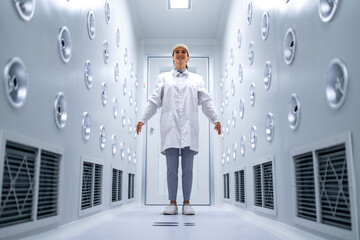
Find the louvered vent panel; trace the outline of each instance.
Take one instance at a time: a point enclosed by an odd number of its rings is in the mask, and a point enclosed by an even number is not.
[[[118,170],[113,168],[112,179],[112,202],[116,202],[117,200],[117,186],[118,174]]]
[[[254,175],[254,205],[257,206],[262,207],[262,193],[261,176],[261,167],[260,165],[256,165],[253,167]]]
[[[240,191],[239,176],[239,171],[235,171],[237,172],[234,172],[235,176],[235,200],[236,202],[240,202]]]
[[[81,207],[82,211],[84,209],[91,208],[92,206],[92,196],[93,176],[93,166],[94,164],[87,162],[83,162],[83,171],[82,190]]]
[[[229,177],[229,173],[227,173],[226,176],[226,198],[229,199],[230,199],[230,184]]]
[[[132,198],[134,198],[134,193],[135,183],[134,182],[135,178],[135,174],[133,174],[132,177]]]
[[[0,227],[3,227],[20,223],[31,221],[32,211],[32,206],[34,198],[35,170],[35,165],[38,149],[8,141],[6,142],[2,188],[0,211]]]
[[[273,181],[273,171],[272,162],[267,162],[262,164],[263,174],[263,189],[264,203],[264,207],[270,209],[274,209],[274,200]]]
[[[294,161],[295,171],[296,191],[297,209],[297,216],[306,219],[317,222],[316,209],[315,186],[314,172],[313,157],[312,152],[302,154],[293,157]]]
[[[40,219],[57,215],[58,205],[59,178],[60,170],[60,165],[61,155],[45,151],[42,151],[41,154],[40,173],[39,180],[39,190],[38,201],[37,218]]]
[[[342,144],[316,151],[316,154],[318,159],[320,190],[321,222],[330,225],[337,227],[351,230],[352,226],[351,221],[351,214],[349,192],[348,176],[346,154],[345,144]]]
[[[224,189],[224,198],[226,199],[227,194],[226,191],[226,174],[223,174]]]
[[[128,178],[128,199],[131,199],[133,196],[133,179],[132,175],[134,174],[129,173]]]
[[[245,203],[245,183],[244,174],[244,170],[240,170],[239,172],[240,184],[240,201],[241,203]]]
[[[123,172],[120,170],[118,170],[118,183],[117,188],[118,186],[117,193],[117,200],[120,201],[122,200],[122,178]]]
[[[95,164],[95,168],[94,183],[94,197],[93,206],[101,205],[102,201],[102,172],[103,166],[98,164]]]

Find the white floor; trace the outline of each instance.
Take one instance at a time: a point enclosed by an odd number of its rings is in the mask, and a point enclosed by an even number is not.
[[[247,218],[234,213],[233,210],[217,206],[195,206],[196,215],[192,216],[178,215],[168,216],[160,214],[165,207],[151,206],[134,206],[123,210],[115,209],[98,214],[39,235],[26,238],[28,240],[53,239],[86,240],[113,239],[136,240],[140,239],[149,240],[178,240],[182,239],[191,240],[213,240],[223,239],[227,240],[244,239],[259,240],[296,239],[310,239],[303,235],[296,237],[281,229],[284,226],[279,226],[278,231],[267,231],[273,229],[271,223],[259,224],[246,220]],[[181,212],[181,206],[178,211]],[[276,235],[274,233],[281,233]]]

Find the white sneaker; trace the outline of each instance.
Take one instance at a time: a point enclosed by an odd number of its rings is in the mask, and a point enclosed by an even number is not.
[[[182,206],[182,214],[187,215],[194,215],[195,213],[194,209],[188,204],[186,204]]]
[[[178,214],[178,212],[177,205],[170,205],[164,210],[163,214],[166,215],[174,215]]]

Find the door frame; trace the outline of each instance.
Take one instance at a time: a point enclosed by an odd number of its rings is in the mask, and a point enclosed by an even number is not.
[[[212,136],[210,130],[210,123],[207,132],[208,130],[209,137],[208,142],[209,148],[208,152],[209,156],[209,204],[199,204],[202,206],[207,206],[212,205],[214,198],[214,168],[213,151],[211,150]],[[143,163],[144,176],[143,174],[144,180],[143,191],[144,195],[143,200],[143,204],[149,206],[153,206],[158,205],[162,206],[164,204],[147,204],[147,178],[148,164],[147,160],[148,134],[148,124],[145,124],[145,132],[146,130],[143,152]],[[172,57],[170,56],[163,56],[159,55],[159,56],[148,55],[146,58],[146,94],[145,103],[149,97],[149,88],[148,90],[149,83],[150,59],[167,59]],[[199,58],[206,58],[208,67],[207,70],[208,71],[207,86],[209,92],[213,85],[211,79],[213,79],[210,69],[211,67],[211,56],[190,56],[194,59]],[[195,203],[191,205],[196,205]]]

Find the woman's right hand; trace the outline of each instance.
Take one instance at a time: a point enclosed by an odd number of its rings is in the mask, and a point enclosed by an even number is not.
[[[137,126],[136,127],[136,131],[138,135],[141,131],[142,127],[144,124],[145,123],[139,122],[138,122]]]

